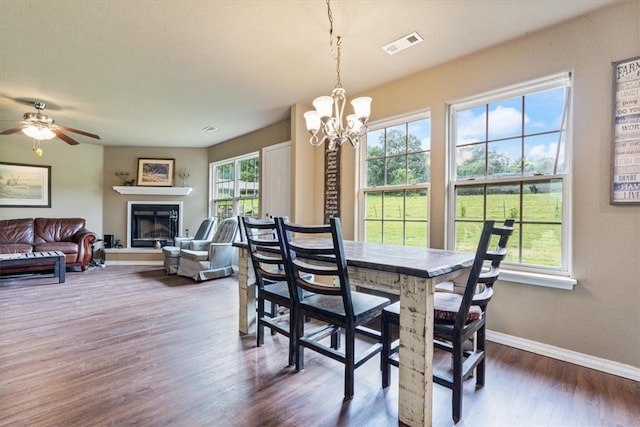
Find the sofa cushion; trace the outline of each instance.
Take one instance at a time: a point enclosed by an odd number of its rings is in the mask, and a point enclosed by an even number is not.
[[[38,252],[51,251],[58,251],[62,252],[66,254],[78,254],[78,244],[71,242],[46,242],[34,246],[34,251]]]
[[[207,251],[199,251],[183,249],[180,252],[180,258],[182,258],[198,262],[201,261],[206,261],[208,266],[209,252]]]
[[[31,218],[26,218],[22,219],[0,220],[0,244],[22,244],[32,246],[34,239],[34,220]]]
[[[30,253],[33,251],[33,247],[31,244],[19,243],[7,243],[5,244],[0,244],[0,254],[21,253]]]
[[[74,235],[85,227],[85,220],[82,218],[36,218],[34,221],[34,245],[38,245],[49,242],[70,242],[74,241]]]

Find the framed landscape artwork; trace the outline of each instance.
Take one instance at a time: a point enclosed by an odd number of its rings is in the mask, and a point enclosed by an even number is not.
[[[138,161],[137,186],[147,186],[170,187],[174,185],[174,173],[175,159],[161,159],[139,158]]]
[[[14,163],[0,162],[0,207],[40,207],[51,208],[51,166],[43,166]]]

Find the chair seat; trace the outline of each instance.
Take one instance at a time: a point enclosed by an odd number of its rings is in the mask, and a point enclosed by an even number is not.
[[[267,294],[282,298],[282,299],[289,300],[290,298],[289,287],[287,282],[276,282],[268,284],[258,291],[264,294]]]
[[[462,295],[444,292],[440,293],[436,292],[434,295],[434,320],[439,321],[453,322],[457,313],[463,298]],[[394,317],[398,320],[400,312],[400,302],[396,302],[384,308],[384,312],[386,316]],[[471,306],[467,318],[467,322],[479,319],[482,315],[482,312],[479,306]]]
[[[208,261],[208,257],[209,255],[208,251],[198,251],[185,249],[181,249],[180,252],[180,257],[186,259],[188,259],[194,261]]]
[[[460,308],[463,299],[463,295],[445,292],[436,292],[434,295],[434,320],[439,321],[454,322]],[[482,315],[482,311],[480,307],[476,305],[472,305],[469,310],[466,320],[468,322],[479,319]]]
[[[332,295],[314,294],[304,298],[300,303],[304,310],[313,314],[329,316],[338,323],[343,323],[346,315],[342,298],[340,295]],[[369,317],[379,315],[382,309],[389,304],[389,299],[369,294],[357,292],[351,292],[352,304],[356,322],[359,323]]]

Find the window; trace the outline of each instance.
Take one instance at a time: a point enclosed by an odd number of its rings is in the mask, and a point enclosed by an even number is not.
[[[567,275],[569,254],[569,169],[565,161],[568,148],[567,127],[570,105],[570,74],[565,73],[498,92],[455,103],[449,106],[449,144],[450,150],[449,185],[448,247],[453,247],[457,250],[474,251],[484,220],[502,221],[509,218],[515,219],[515,230],[510,242],[506,262],[516,265],[520,269],[534,272]]]
[[[362,218],[360,225],[360,234],[365,242],[424,247],[428,247],[428,201],[430,177],[430,139],[431,123],[428,113],[421,113],[410,117],[371,126],[367,134],[362,152],[364,157],[363,162],[364,167],[360,179],[360,194]]]
[[[229,217],[241,215],[255,217],[259,217],[259,161],[258,152],[248,155],[213,163],[210,168],[211,189],[210,215],[217,217],[219,221]]]

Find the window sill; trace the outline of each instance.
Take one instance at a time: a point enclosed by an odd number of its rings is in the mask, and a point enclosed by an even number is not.
[[[577,284],[577,280],[570,277],[557,276],[511,270],[501,269],[499,280],[511,282],[559,289],[568,290],[573,290],[573,287]]]

